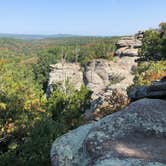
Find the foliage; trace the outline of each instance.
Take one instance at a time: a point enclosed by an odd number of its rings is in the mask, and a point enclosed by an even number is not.
[[[45,166],[50,166],[50,149],[51,145],[55,139],[56,138],[65,133],[62,129],[60,124],[52,120],[53,119],[46,116],[44,114],[40,120],[36,122],[29,135],[25,139],[24,143],[18,146],[16,150],[9,151],[0,155],[1,166],[6,166],[10,165],[19,166],[23,166],[21,165],[30,166],[38,165]]]
[[[166,61],[159,61],[157,62],[148,62],[150,63],[141,62],[138,66],[134,73],[135,74],[134,83],[135,86],[145,85],[149,85],[150,84],[154,81],[158,80],[165,76],[166,76]]]
[[[1,64],[0,77],[1,77],[0,82],[0,92],[1,90],[0,97],[0,126],[1,130],[0,135],[1,140],[0,143],[3,148],[1,148],[0,153],[4,152],[17,147],[22,141],[26,135],[28,130],[34,125],[35,121],[37,121],[41,112],[43,111],[42,106],[44,101],[42,96],[42,92],[38,86],[33,80],[32,72],[28,70],[20,69],[20,67],[16,68],[15,65],[17,64],[3,64],[2,66]]]
[[[47,85],[48,83],[50,68],[50,64],[52,64],[57,63],[57,62],[60,58],[58,54],[57,55],[58,50],[56,49],[52,50],[48,50],[41,52],[38,54],[38,58],[37,63],[33,65],[33,71],[35,75],[35,78],[40,85],[42,85],[43,90],[46,92]]]
[[[142,48],[140,50],[139,54],[141,58],[140,60],[146,61],[153,60],[153,61],[160,60],[166,60],[166,23],[162,23],[158,26],[161,27],[157,30],[150,30],[146,31],[144,35]]]
[[[154,30],[149,30],[145,32],[143,40],[143,44],[141,49],[139,53],[142,59],[145,60],[158,60],[162,58],[161,55],[160,51],[161,49],[161,41],[159,32],[158,32]]]
[[[39,51],[43,51],[49,49],[53,49],[56,47],[62,47],[60,46],[66,47],[70,46],[69,47],[73,46],[74,47],[78,46],[85,47],[94,46],[98,44],[100,45],[102,42],[107,43],[107,45],[114,45],[113,43],[117,41],[118,39],[118,37],[105,37],[107,38],[101,37],[62,37],[58,38],[52,38],[36,40],[15,39],[11,38],[0,38],[0,56],[7,57],[13,57],[18,56],[16,57],[29,56],[35,56]]]
[[[129,103],[129,101],[125,95],[120,92],[116,89],[114,89],[110,95],[106,98],[105,98],[104,102],[100,105],[98,107],[94,113],[95,118],[98,119],[96,118],[101,118],[108,115],[118,111],[126,107]]]
[[[19,166],[25,165],[26,166],[41,165],[45,166],[50,165],[50,158],[49,154],[51,145],[54,140],[59,136],[85,122],[84,121],[82,116],[86,108],[89,106],[91,93],[84,87],[81,88],[80,91],[75,91],[69,85],[65,92],[60,86],[52,93],[51,97],[47,101],[43,92],[40,85],[35,81],[33,72],[32,71],[32,66],[25,64],[23,66],[22,61],[11,61],[7,59],[1,59],[0,62],[1,67],[0,70],[0,135],[0,162],[2,166],[6,166],[10,165]]]
[[[159,24],[161,35],[161,37],[166,37],[166,22],[163,22]]]
[[[81,87],[80,91],[74,90],[71,89],[70,86],[68,86],[65,91],[64,91],[60,89],[59,88],[54,91],[48,101],[48,110],[51,112],[53,120],[54,120],[64,125],[64,130],[70,130],[82,124],[84,120],[82,116],[85,110],[90,106],[90,102],[91,92],[88,90],[83,86]]]

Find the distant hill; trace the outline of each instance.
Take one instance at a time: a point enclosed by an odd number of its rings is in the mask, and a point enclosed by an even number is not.
[[[59,38],[74,37],[79,37],[78,35],[66,34],[61,34],[49,35],[31,34],[14,34],[0,33],[0,38],[12,38],[17,39],[32,40],[37,40],[49,38]]]

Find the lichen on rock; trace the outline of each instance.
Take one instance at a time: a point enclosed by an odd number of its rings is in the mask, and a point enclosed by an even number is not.
[[[82,166],[90,166],[106,165],[113,166],[120,165],[124,165],[131,166],[135,163],[136,165],[147,165],[152,166],[157,164],[162,166],[166,164],[166,160],[165,156],[166,152],[166,101],[158,99],[142,99],[135,102],[131,103],[128,107],[123,110],[108,116],[98,121],[81,127],[57,139],[54,143],[52,147],[52,152],[51,154],[53,166],[71,166],[75,165]]]

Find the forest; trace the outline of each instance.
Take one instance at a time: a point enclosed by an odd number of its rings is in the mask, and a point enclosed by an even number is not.
[[[66,84],[67,90],[64,92],[59,86],[54,90],[48,100],[45,95],[49,77],[50,68],[50,64],[54,64],[64,59],[68,62],[79,62],[83,66],[87,64],[90,60],[100,58],[111,60],[113,60],[117,40],[121,37],[69,37],[67,38],[62,38],[34,40],[26,40],[6,38],[1,38],[0,41],[0,166],[21,166],[31,166],[37,165],[44,166],[50,165],[50,149],[51,145],[56,138],[69,131],[85,123],[82,115],[90,105],[91,93],[85,86],[82,86],[80,90],[74,90],[70,85]],[[166,23],[161,23],[157,31],[152,29],[145,32],[145,36],[143,40],[143,45],[139,52],[140,58],[138,62],[138,67],[133,71],[135,75],[134,84],[137,86],[150,84],[153,81],[161,78],[166,75]]]
[[[112,59],[115,48],[115,44],[120,37],[103,38],[93,37],[70,37],[68,38],[42,39],[43,40],[27,40],[4,38],[0,38],[0,118],[0,162],[2,166],[13,165],[17,166],[26,165],[44,165],[42,166],[50,165],[50,156],[49,158],[50,147],[54,139],[70,130],[75,128],[84,123],[83,114],[85,109],[89,107],[90,103],[91,92],[86,87],[82,86],[80,91],[73,90],[70,85],[66,85],[67,89],[65,93],[59,86],[53,91],[49,99],[47,99],[45,94],[49,77],[49,65],[56,63],[63,58],[68,62],[78,62],[83,66],[89,61],[95,58],[99,58]]]

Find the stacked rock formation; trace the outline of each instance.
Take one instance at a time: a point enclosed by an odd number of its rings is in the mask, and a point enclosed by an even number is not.
[[[122,39],[118,41],[116,45],[117,45],[117,49],[115,53],[115,55],[120,56],[138,56],[138,50],[142,45],[142,41],[144,33],[145,32],[141,32],[141,31],[139,32],[134,36],[123,37]]]

